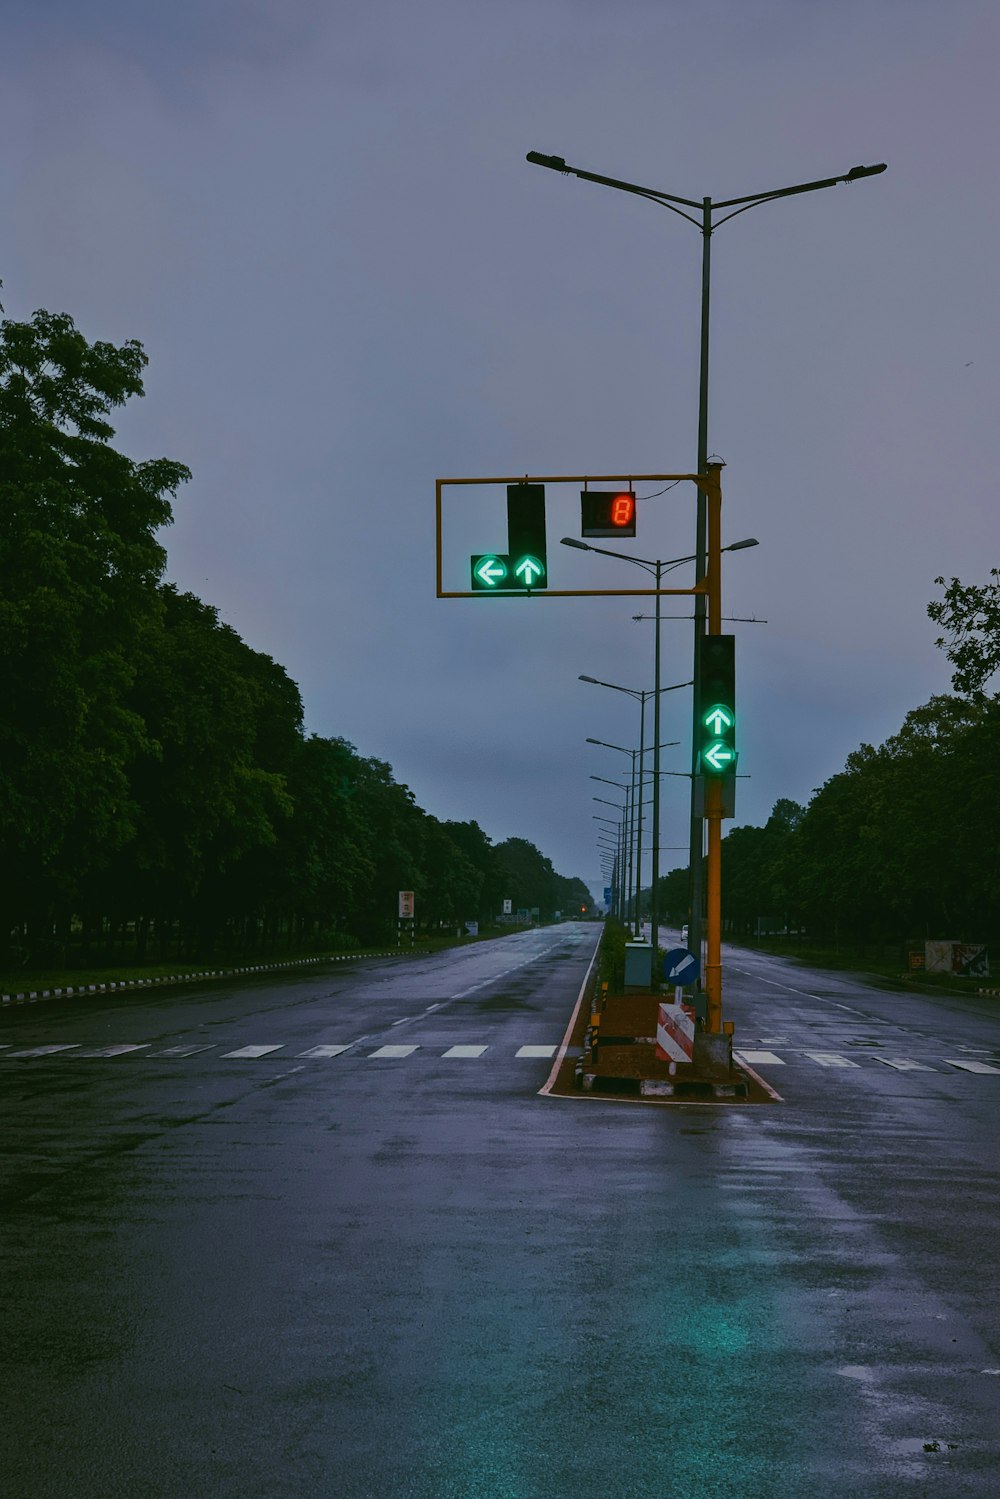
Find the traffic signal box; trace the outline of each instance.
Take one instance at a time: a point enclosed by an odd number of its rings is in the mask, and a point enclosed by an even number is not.
[[[507,486],[508,541],[510,568],[508,587],[539,589],[547,587],[547,565],[545,511],[545,489],[543,484],[521,483]]]
[[[541,484],[520,483],[507,485],[508,553],[475,554],[471,558],[471,589],[477,592],[525,592],[547,588],[547,564],[545,510],[545,487]]]
[[[736,732],[734,635],[704,635],[701,642],[698,690],[700,735],[699,770],[707,776],[720,777],[735,771],[737,761]]]
[[[581,536],[594,538],[634,537],[636,533],[636,516],[635,493],[630,490],[606,491],[581,491]]]

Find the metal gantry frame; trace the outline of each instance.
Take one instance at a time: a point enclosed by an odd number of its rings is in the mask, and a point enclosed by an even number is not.
[[[688,588],[663,588],[657,575],[657,588],[547,590],[529,593],[531,597],[688,596],[706,600],[708,633],[721,634],[721,463],[709,463],[702,474],[689,472],[630,476],[636,481],[687,480],[695,483],[706,514],[707,548],[704,573]],[[718,778],[706,777],[703,820],[708,823],[705,986],[707,1010],[706,1029],[715,1034],[723,1033],[721,946],[721,825],[724,813],[722,784]],[[443,586],[442,492],[445,487],[461,485],[502,485],[527,482],[541,483],[615,482],[624,475],[558,475],[536,476],[519,475],[506,477],[437,479],[436,484],[436,534],[437,598],[524,597],[528,590],[495,596],[469,590],[445,590]],[[626,850],[620,842],[615,865],[623,867]],[[654,764],[654,787],[659,785],[660,766]]]

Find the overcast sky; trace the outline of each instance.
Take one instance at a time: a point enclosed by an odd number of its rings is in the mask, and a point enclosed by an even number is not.
[[[806,801],[861,741],[881,743],[913,708],[950,683],[926,610],[938,573],[982,581],[996,563],[997,307],[1000,10],[994,0],[504,0],[0,0],[0,193],[4,207],[0,265],[7,316],[67,310],[90,339],[140,339],[149,355],[145,399],[121,413],[118,442],[136,457],[169,456],[193,468],[166,536],[170,578],[214,605],[251,645],[280,661],[302,688],[308,728],[389,761],[426,810],[443,819],[477,819],[492,837],[527,836],[565,873],[601,886],[592,795],[630,763],[584,738],[638,745],[639,706],[628,697],[578,682],[580,672],[643,690],[653,685],[650,601],[434,598],[434,478],[444,476],[669,472],[696,464],[700,234],[655,204],[525,164],[526,150],[693,199],[733,197],[888,162],[884,176],[752,209],[714,236],[709,449],[724,459],[724,540],[758,536],[761,546],[726,559],[724,612],[768,621],[735,626],[741,723],[737,823],[763,823],[777,797]],[[578,520],[578,497],[552,490],[548,539],[551,586],[621,587],[644,581],[639,569],[557,547]],[[503,546],[503,491],[449,501],[444,520],[452,587],[468,587],[468,553]],[[685,485],[641,508],[634,555],[669,559],[693,549],[694,500]],[[689,693],[665,696],[663,767],[689,769]],[[684,862],[687,781],[667,780],[661,868]],[[690,677],[691,625],[663,624],[664,682]]]

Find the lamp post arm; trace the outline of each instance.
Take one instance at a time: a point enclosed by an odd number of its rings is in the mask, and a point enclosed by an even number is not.
[[[560,157],[547,155],[532,151],[527,153],[526,160],[530,163],[547,167],[560,172],[643,197],[669,208],[700,228],[697,221],[674,205],[680,204],[695,209],[700,208],[700,204],[695,201],[654,189],[593,173],[570,166]]]
[[[841,183],[852,182],[865,177],[881,174],[888,168],[885,162],[866,167],[862,166],[853,168],[847,173],[832,177],[744,196],[730,200],[716,201],[712,206],[717,210],[743,205],[747,207],[778,198],[792,196],[837,185]]]

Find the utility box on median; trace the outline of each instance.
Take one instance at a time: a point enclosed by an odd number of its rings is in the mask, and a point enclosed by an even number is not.
[[[624,987],[626,991],[633,990],[642,990],[648,993],[652,986],[652,973],[653,951],[652,944],[644,942],[630,942],[625,945]]]

